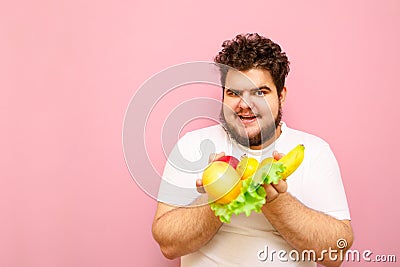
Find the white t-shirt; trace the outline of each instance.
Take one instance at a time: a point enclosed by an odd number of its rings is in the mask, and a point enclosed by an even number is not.
[[[272,152],[276,150],[282,153],[287,153],[298,144],[304,144],[305,148],[304,160],[298,169],[287,179],[288,187],[288,192],[309,208],[320,211],[341,220],[350,219],[350,215],[338,165],[336,160],[328,144],[320,138],[313,135],[289,128],[282,122],[282,132],[278,139],[268,147],[262,150],[252,150],[231,140],[223,128],[219,125],[213,126],[190,132],[181,138],[171,154],[164,170],[158,200],[170,204],[185,206],[189,206],[200,194],[196,191],[195,180],[201,178],[202,172],[207,165],[209,154],[223,152],[227,155],[232,155],[239,159],[244,153],[259,160],[272,156]],[[224,223],[211,241],[196,252],[183,256],[181,260],[181,267],[214,266],[316,266],[315,262],[293,262],[290,260],[297,257],[293,249],[272,226],[262,213],[253,213],[248,218],[243,214],[233,215],[229,224]],[[284,250],[286,254],[277,255],[280,250]]]

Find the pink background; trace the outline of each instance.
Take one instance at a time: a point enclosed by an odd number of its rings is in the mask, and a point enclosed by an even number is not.
[[[292,70],[287,81],[288,97],[284,110],[284,119],[289,125],[321,136],[330,143],[339,161],[351,211],[355,235],[354,249],[370,249],[376,254],[396,254],[399,261],[399,194],[400,178],[398,173],[400,141],[398,100],[400,96],[398,83],[400,67],[400,0],[344,1],[246,1],[241,3],[232,1],[18,1],[3,1],[0,5],[0,211],[0,267],[93,266],[178,266],[179,262],[164,259],[151,235],[151,226],[156,204],[154,200],[141,191],[130,176],[124,161],[121,136],[124,113],[134,92],[147,78],[171,65],[194,60],[211,60],[224,40],[243,32],[258,32],[279,42],[290,57]],[[165,157],[154,157],[158,168],[163,165]],[[366,263],[345,263],[344,266],[362,266]]]

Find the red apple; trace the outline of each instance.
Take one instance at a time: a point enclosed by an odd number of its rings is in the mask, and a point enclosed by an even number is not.
[[[235,170],[238,164],[239,164],[239,160],[236,158],[232,156],[226,156],[228,155],[224,156],[223,156],[216,160],[214,161],[220,161],[225,162],[229,164],[230,164]]]

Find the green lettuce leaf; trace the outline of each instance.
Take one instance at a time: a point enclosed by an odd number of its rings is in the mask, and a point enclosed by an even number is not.
[[[246,216],[250,216],[251,212],[261,212],[261,208],[265,203],[266,193],[263,184],[277,184],[281,178],[281,175],[286,167],[281,163],[275,161],[274,163],[265,165],[258,169],[252,177],[242,181],[241,193],[237,197],[228,204],[210,203],[211,208],[217,217],[219,217],[220,221],[225,223],[229,223],[233,214],[237,215],[243,212]]]

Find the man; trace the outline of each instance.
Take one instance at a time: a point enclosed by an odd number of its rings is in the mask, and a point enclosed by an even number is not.
[[[168,187],[161,186],[160,195],[159,202],[153,224],[153,236],[160,246],[162,253],[169,259],[181,257],[181,266],[316,266],[314,260],[326,266],[337,266],[341,264],[339,249],[343,252],[352,245],[353,236],[347,202],[336,160],[329,146],[326,142],[315,136],[289,128],[285,123],[281,122],[281,108],[285,101],[286,95],[285,78],[289,71],[289,61],[279,45],[257,34],[245,34],[224,42],[222,51],[215,57],[215,62],[231,68],[222,68],[223,106],[221,113],[221,125],[209,127],[186,134],[178,143],[180,153],[190,160],[195,160],[201,157],[199,149],[203,140],[212,140],[216,150],[239,158],[244,154],[261,160],[272,155],[278,159],[283,155],[276,151],[286,153],[298,144],[304,144],[306,148],[304,162],[286,181],[264,186],[267,194],[266,203],[262,208],[262,213],[253,213],[248,217],[241,214],[233,217],[229,224],[222,224],[207,204],[197,206],[192,203],[204,203],[207,196],[203,194],[181,194],[191,206],[171,205],[175,201],[168,201]],[[171,183],[184,184],[195,184],[201,189],[200,175],[184,172],[167,163],[162,177]],[[315,258],[299,257],[296,262],[294,255],[313,252]],[[347,242],[347,246],[338,245],[338,239]],[[279,255],[270,254],[274,252],[284,251]],[[330,257],[327,251],[333,251]]]

